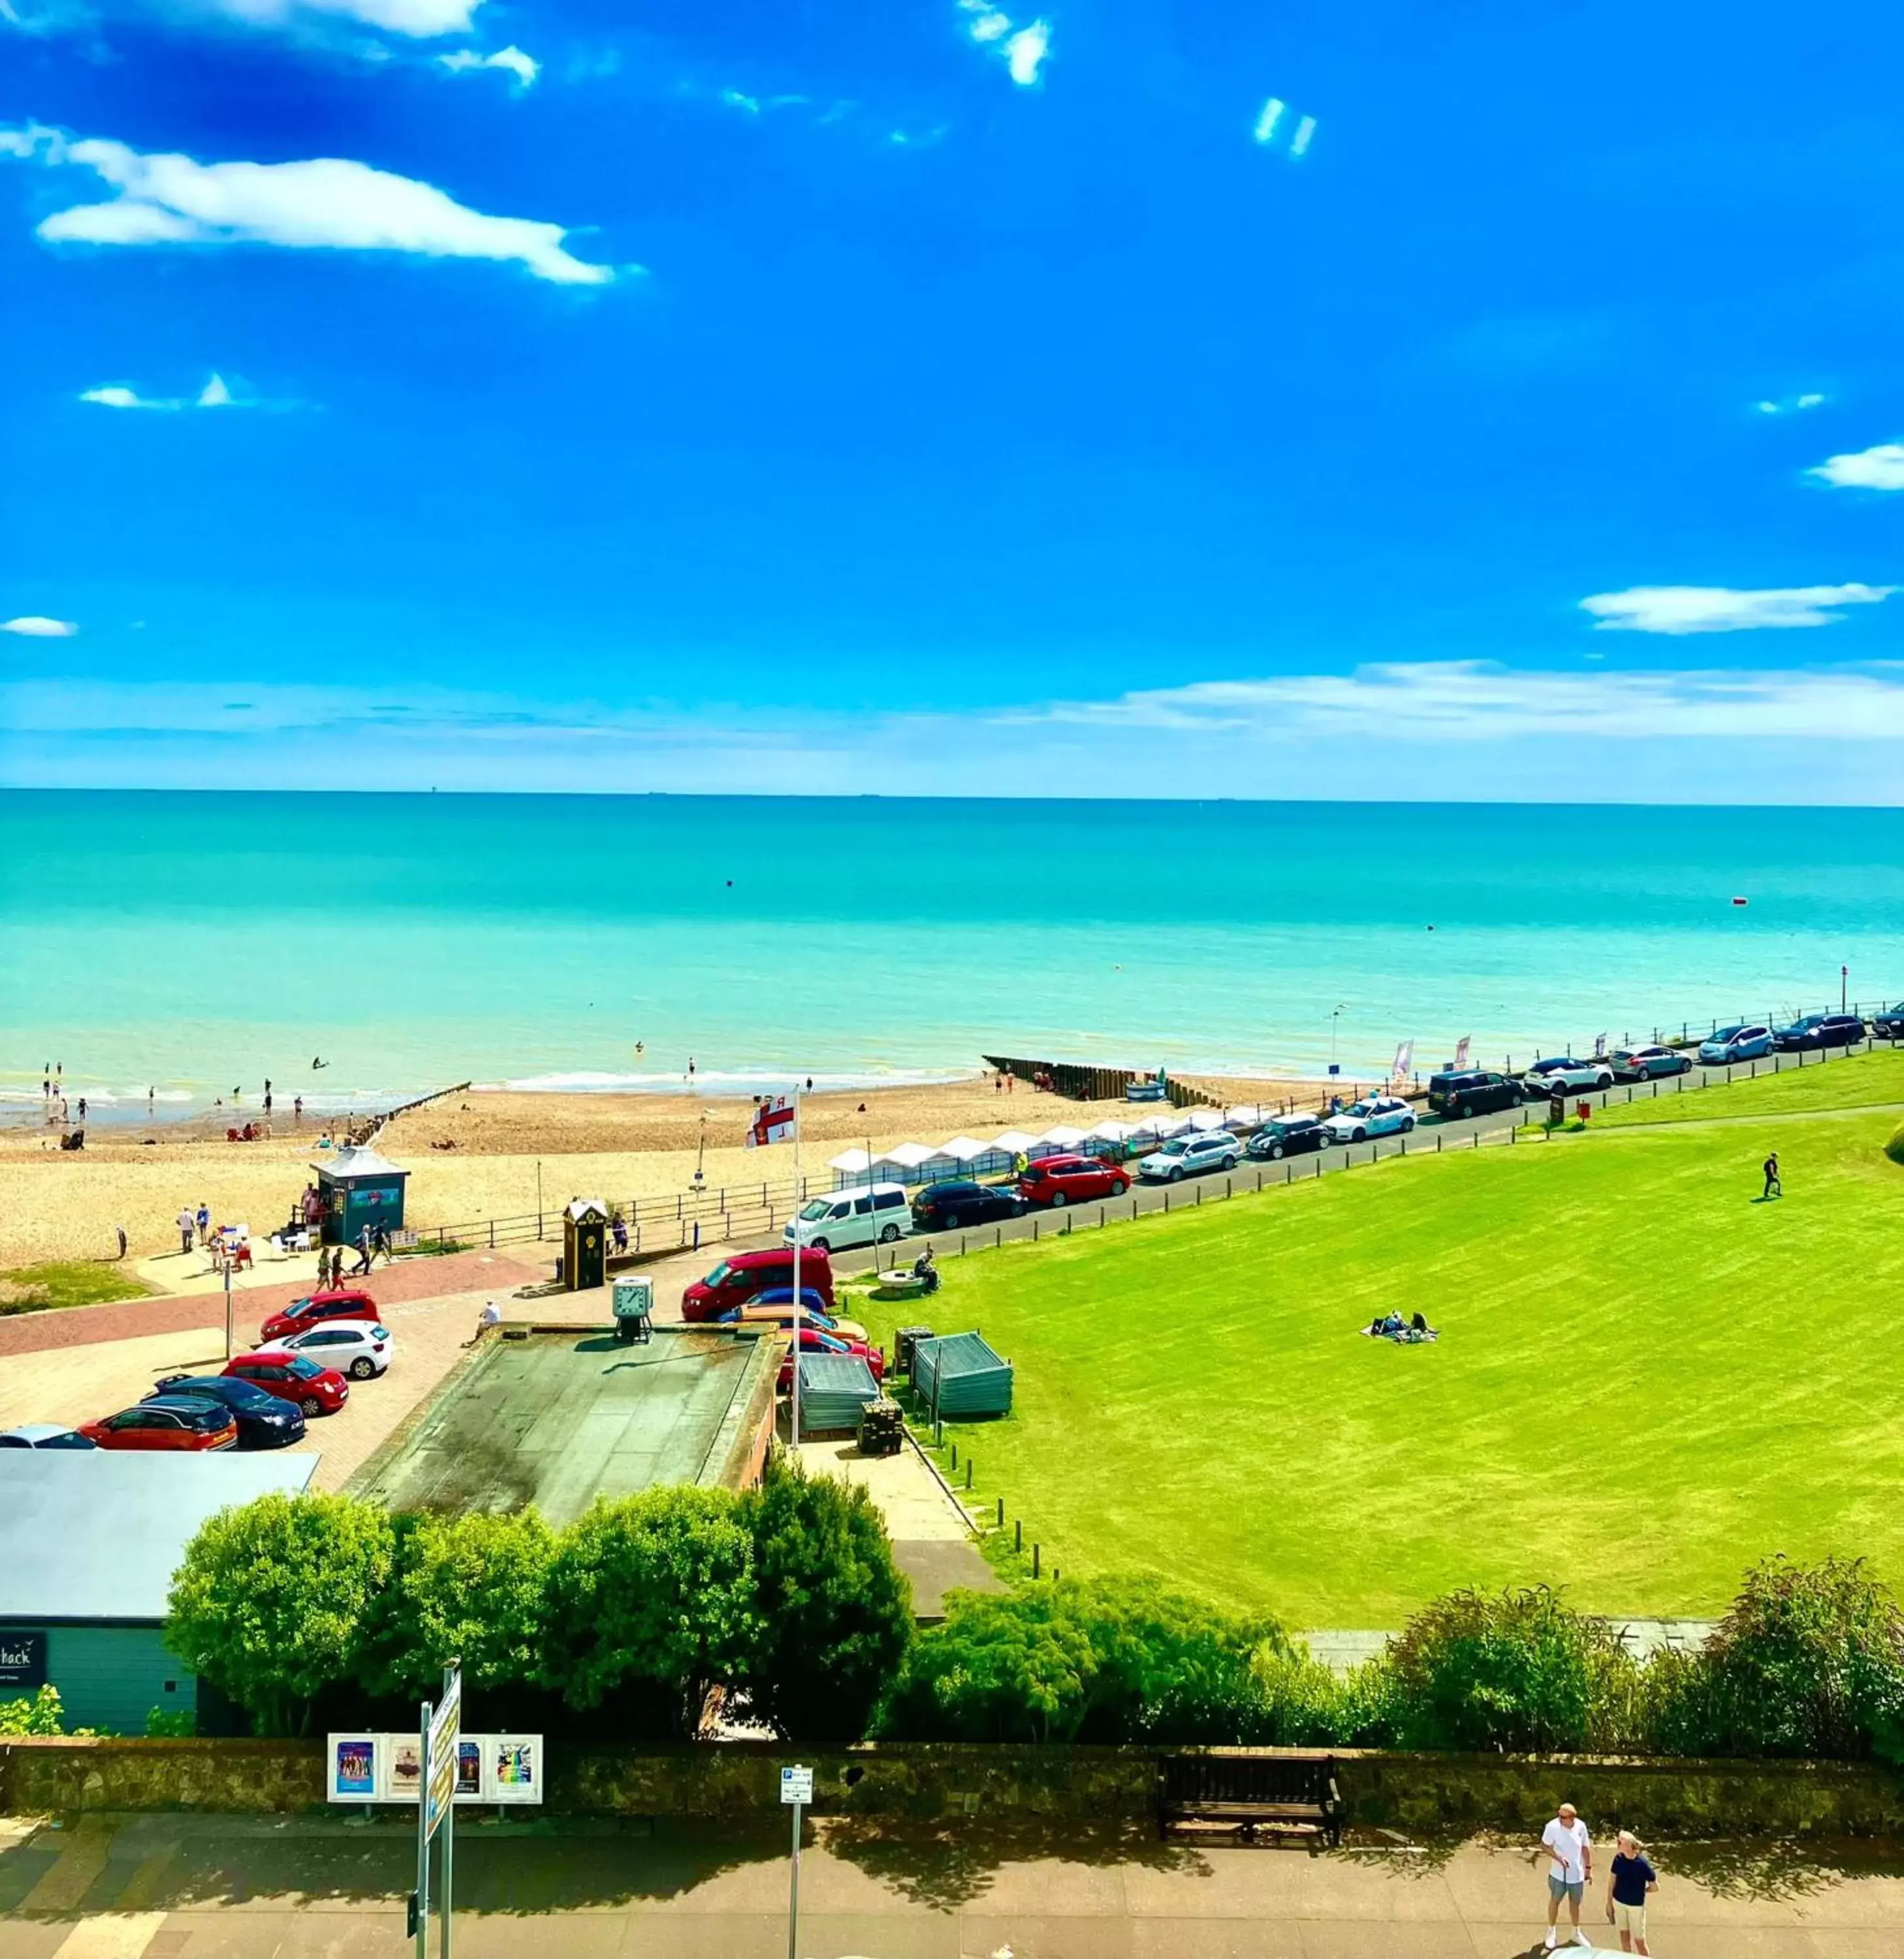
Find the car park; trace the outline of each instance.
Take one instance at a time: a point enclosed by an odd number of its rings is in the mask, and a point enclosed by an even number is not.
[[[972,1180],[955,1180],[930,1185],[912,1198],[911,1210],[913,1227],[922,1231],[948,1230],[1020,1217],[1029,1207],[1029,1202],[1014,1186],[982,1184]]]
[[[1772,1033],[1769,1026],[1761,1024],[1737,1024],[1715,1029],[1711,1036],[1700,1043],[1698,1051],[1699,1062],[1708,1065],[1728,1065],[1763,1057],[1772,1052]]]
[[[180,1395],[157,1397],[101,1420],[82,1425],[79,1432],[103,1449],[176,1453],[198,1453],[235,1448],[238,1438],[237,1425],[230,1409],[202,1397]]]
[[[1871,1030],[1874,1037],[1894,1040],[1904,1037],[1904,1002],[1887,1008],[1881,1008],[1871,1018]]]
[[[1460,1119],[1479,1113],[1492,1113],[1518,1107],[1525,1099],[1520,1084],[1510,1076],[1484,1070],[1450,1071],[1431,1075],[1426,1098],[1430,1110],[1449,1119]]]
[[[865,1360],[876,1383],[884,1381],[884,1361],[882,1351],[863,1340],[849,1340],[811,1326],[801,1328],[799,1347],[802,1352],[851,1355]],[[792,1385],[792,1356],[791,1350],[782,1364],[777,1380],[779,1392],[789,1393]]]
[[[1186,1176],[1236,1169],[1243,1148],[1237,1138],[1229,1132],[1217,1129],[1177,1136],[1166,1141],[1159,1150],[1140,1159],[1136,1166],[1139,1176],[1145,1180],[1177,1182]]]
[[[54,1423],[29,1423],[0,1433],[0,1449],[85,1449],[97,1448],[97,1443],[78,1430]]]
[[[775,1288],[787,1288],[789,1299],[794,1281],[795,1255],[791,1247],[776,1247],[760,1251],[735,1253],[720,1262],[703,1278],[684,1288],[682,1305],[683,1320],[690,1323],[712,1320]],[[801,1288],[817,1291],[830,1309],[834,1297],[830,1259],[826,1251],[803,1246],[798,1260]]]
[[[321,1366],[331,1368],[360,1381],[386,1372],[395,1355],[395,1338],[382,1325],[352,1322],[322,1326],[282,1338],[279,1343],[287,1351],[303,1354]]]
[[[1847,1013],[1820,1013],[1805,1016],[1788,1026],[1774,1030],[1774,1045],[1780,1052],[1798,1052],[1851,1046],[1866,1037],[1862,1017]]]
[[[1319,1116],[1305,1114],[1275,1119],[1266,1123],[1250,1137],[1244,1148],[1246,1157],[1255,1160],[1279,1160],[1289,1155],[1312,1152],[1328,1147],[1331,1140]]]
[[[1617,1049],[1609,1059],[1616,1081],[1636,1081],[1689,1073],[1693,1063],[1684,1053],[1664,1046],[1655,1045],[1631,1049]]]
[[[281,1349],[267,1349],[240,1356],[227,1364],[223,1372],[227,1376],[250,1382],[270,1393],[297,1405],[307,1418],[338,1411],[349,1397],[349,1384],[342,1375],[307,1357]]]
[[[1130,1174],[1123,1167],[1091,1155],[1067,1153],[1045,1157],[1030,1162],[1017,1179],[1017,1192],[1033,1208],[1061,1208],[1068,1204],[1095,1202],[1122,1195],[1129,1189]]]
[[[1536,1062],[1523,1078],[1524,1093],[1531,1099],[1546,1099],[1572,1091],[1604,1089],[1612,1086],[1614,1077],[1610,1064],[1603,1058],[1584,1062],[1562,1056]]]
[[[796,1243],[825,1252],[898,1240],[909,1227],[909,1212],[906,1189],[897,1183],[879,1183],[842,1190],[810,1201],[783,1227],[783,1240],[789,1246]]]
[[[317,1293],[293,1301],[286,1309],[267,1318],[260,1328],[260,1341],[274,1341],[284,1335],[341,1319],[375,1322],[380,1318],[381,1310],[370,1294],[356,1288]]]
[[[1411,1105],[1404,1099],[1391,1095],[1379,1095],[1363,1098],[1347,1109],[1325,1119],[1322,1126],[1333,1143],[1352,1144],[1391,1133],[1406,1133],[1416,1126],[1417,1117]]]
[[[162,1377],[155,1384],[154,1392],[143,1398],[146,1405],[182,1394],[224,1405],[232,1414],[237,1427],[237,1446],[242,1449],[281,1447],[302,1440],[306,1432],[305,1417],[296,1405],[272,1395],[253,1383],[226,1376],[175,1375]]]

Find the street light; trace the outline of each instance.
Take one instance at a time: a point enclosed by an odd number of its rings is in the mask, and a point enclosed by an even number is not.
[[[1329,1073],[1331,1077],[1339,1076],[1339,1062],[1338,1057],[1338,1037],[1339,1017],[1344,1011],[1347,1011],[1347,1003],[1338,1002],[1331,1012],[1331,1048]]]

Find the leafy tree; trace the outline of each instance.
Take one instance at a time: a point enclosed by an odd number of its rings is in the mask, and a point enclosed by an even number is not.
[[[557,1541],[538,1512],[526,1510],[512,1513],[474,1513],[453,1517],[423,1515],[397,1519],[394,1580],[380,1602],[371,1673],[376,1689],[414,1699],[434,1696],[447,1663],[460,1659],[466,1685],[473,1689],[516,1686],[538,1678],[544,1654],[547,1592]]]
[[[776,1464],[758,1488],[742,1500],[741,1514],[751,1534],[760,1630],[748,1671],[748,1694],[754,1709],[792,1740],[823,1742],[859,1739],[899,1672],[912,1640],[910,1585],[894,1564],[883,1521],[865,1490],[827,1478],[809,1478],[797,1467]]]
[[[560,1539],[549,1571],[544,1681],[577,1709],[594,1708],[619,1694],[629,1714],[646,1716],[667,1732],[692,1734],[711,1686],[742,1679],[759,1636],[752,1538],[735,1494],[718,1489],[664,1487],[614,1503],[600,1502]],[[627,1689],[641,1690],[630,1706]]]
[[[1779,1557],[1763,1561],[1747,1573],[1739,1595],[1697,1659],[1680,1670],[1660,1722],[1663,1743],[1690,1752],[1857,1759],[1875,1754],[1894,1761],[1904,1758],[1904,1615],[1890,1590],[1868,1577],[1862,1561],[1831,1559],[1808,1567]]]
[[[378,1505],[342,1496],[271,1494],[222,1513],[205,1522],[190,1545],[171,1586],[166,1643],[182,1660],[250,1713],[262,1732],[305,1732],[313,1698],[332,1683],[351,1678],[359,1663],[376,1597],[392,1577],[395,1538],[390,1518]]]
[[[1386,1655],[1388,1714],[1400,1746],[1426,1749],[1529,1751],[1572,1749],[1605,1742],[1632,1694],[1635,1665],[1610,1627],[1566,1608],[1553,1591],[1541,1586],[1490,1595],[1464,1589],[1432,1602],[1391,1643]]]

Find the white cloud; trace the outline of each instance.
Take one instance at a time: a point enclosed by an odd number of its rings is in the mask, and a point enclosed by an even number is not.
[[[453,72],[489,70],[505,71],[515,77],[519,88],[525,90],[534,84],[541,71],[541,63],[521,49],[512,45],[487,55],[479,55],[472,50],[462,49],[436,56],[440,65]]]
[[[1253,139],[1258,145],[1268,144],[1273,138],[1277,125],[1287,106],[1280,99],[1272,97],[1266,101],[1252,131]]]
[[[236,395],[221,374],[211,373],[197,395],[189,400],[181,398],[151,398],[141,395],[134,388],[122,384],[108,384],[84,390],[78,398],[81,402],[114,409],[127,409],[174,412],[186,408],[211,409],[260,405],[253,397]]]
[[[968,31],[971,40],[982,45],[1001,39],[1010,33],[1012,26],[1009,16],[995,10],[979,13],[973,22]]]
[[[81,402],[114,409],[167,411],[176,411],[183,405],[179,400],[144,398],[131,387],[112,383],[84,390],[78,398]]]
[[[1861,452],[1836,455],[1806,473],[1835,487],[1864,488],[1887,491],[1904,490],[1904,443],[1880,443]]]
[[[74,637],[79,631],[76,623],[37,615],[24,615],[0,624],[0,631],[21,637],[42,638],[64,638]]]
[[[1822,392],[1804,392],[1794,397],[1781,399],[1762,399],[1755,405],[1759,413],[1769,416],[1807,411],[1823,405],[1826,398]]]
[[[0,153],[91,170],[118,194],[106,202],[80,205],[50,214],[36,228],[43,240],[109,246],[268,244],[292,248],[363,250],[519,263],[538,278],[561,284],[604,284],[615,277],[614,268],[576,259],[565,249],[566,228],[552,223],[487,214],[460,205],[435,186],[349,160],[330,158],[271,164],[239,161],[206,164],[182,154],[141,154],[121,142],[99,139],[72,140],[38,127],[0,130]]]
[[[1816,627],[1839,622],[1846,606],[1880,603],[1899,588],[1852,583],[1800,588],[1753,590],[1692,587],[1638,587],[1620,592],[1592,595],[1580,602],[1582,609],[1594,615],[1598,629],[1675,635],[1768,628]]]
[[[423,39],[469,32],[481,0],[210,0],[215,11],[248,24],[274,26],[288,24],[302,12],[339,17],[408,38]]]
[[[731,87],[725,87],[719,91],[718,99],[723,105],[739,110],[747,114],[756,116],[760,115],[761,105],[758,98]]]
[[[1039,79],[1039,71],[1049,52],[1050,30],[1048,22],[1040,20],[1010,36],[1004,44],[1008,69],[1014,82],[1021,87],[1033,86]]]
[[[1306,114],[1300,119],[1292,137],[1289,153],[1291,158],[1299,158],[1306,154],[1312,139],[1316,126],[1316,119]]]
[[[201,409],[228,407],[238,405],[223,377],[215,372],[210,376],[196,399],[195,405]]]

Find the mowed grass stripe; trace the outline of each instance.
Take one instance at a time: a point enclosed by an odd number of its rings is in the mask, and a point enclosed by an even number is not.
[[[1592,1609],[1675,1615],[1718,1610],[1745,1564],[1766,1551],[1864,1552],[1904,1578],[1904,1526],[1889,1497],[1904,1465],[1903,1173],[1880,1154],[1892,1117],[1663,1129],[1646,1139],[1586,1134],[1407,1161],[952,1262],[928,1317],[943,1331],[976,1325],[1018,1368],[1014,1416],[961,1431],[980,1473],[1067,1571],[1150,1570],[1216,1599],[1271,1608],[1294,1624],[1384,1627],[1450,1586],[1550,1580]],[[1423,1312],[1444,1332],[1435,1347],[1401,1350],[1356,1332],[1388,1306]],[[1791,1195],[1756,1205],[1759,1161],[1776,1146]]]

